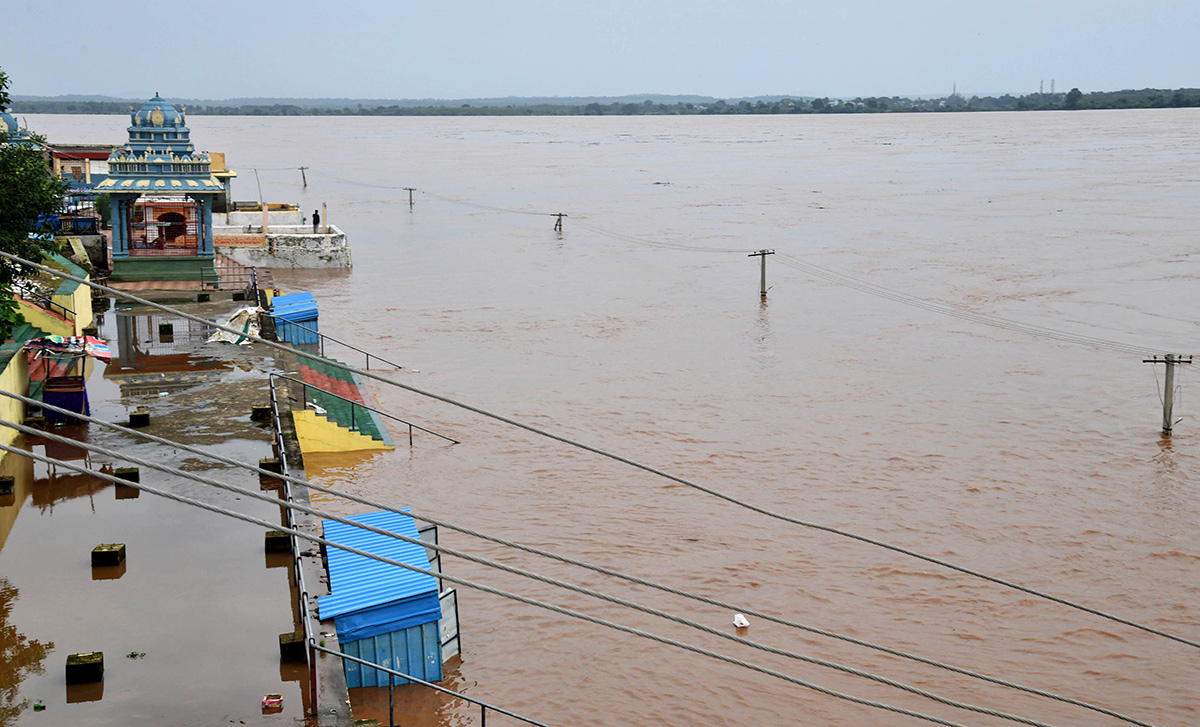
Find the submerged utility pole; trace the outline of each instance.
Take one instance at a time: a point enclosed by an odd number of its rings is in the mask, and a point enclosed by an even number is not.
[[[303,187],[306,188],[307,184],[305,170],[309,167],[303,166],[299,167],[299,169],[301,171],[302,177]]]
[[[761,260],[760,296],[765,299],[767,296],[766,271],[766,255],[776,254],[774,250],[769,250],[763,249],[748,255],[750,257],[759,256]]]
[[[554,230],[559,233],[563,232],[563,227],[562,222],[563,218],[568,217],[568,215],[561,213],[552,213],[552,216],[555,216],[557,218],[555,223]]]
[[[1176,364],[1192,364],[1192,356],[1184,358],[1175,354],[1167,354],[1161,360],[1157,355],[1150,359],[1145,359],[1142,363],[1159,364],[1165,364],[1166,368],[1163,397],[1162,396],[1163,410],[1163,416],[1162,431],[1165,436],[1171,436],[1174,425],[1183,418],[1175,419],[1173,413],[1175,370]]]
[[[401,188],[408,192],[408,198],[410,210],[411,212],[413,209],[413,193],[415,190],[415,188],[407,187]]]

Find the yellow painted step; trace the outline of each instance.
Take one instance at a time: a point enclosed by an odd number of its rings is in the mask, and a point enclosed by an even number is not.
[[[304,454],[319,452],[343,452],[371,450],[376,451],[393,451],[395,446],[385,444],[366,435],[342,427],[311,410],[293,411],[296,432],[300,447]]]

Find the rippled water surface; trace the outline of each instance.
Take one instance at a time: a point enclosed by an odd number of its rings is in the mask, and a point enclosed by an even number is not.
[[[390,376],[628,456],[765,508],[879,538],[1200,641],[1200,499],[1195,374],[1181,366],[1177,435],[1160,437],[1162,369],[1130,356],[954,319],[820,280],[782,264],[785,253],[880,286],[1056,329],[1185,354],[1199,349],[1195,300],[1200,220],[1200,109],[1118,112],[782,117],[482,118],[188,118],[197,148],[227,152],[239,200],[257,197],[254,166],[267,199],[329,206],[328,219],[348,232],[356,265],[352,272],[281,271],[277,283],[317,295],[323,330],[410,366]],[[309,474],[319,481],[700,593],[1108,707],[1158,725],[1200,723],[1200,659],[1194,648],[857,542],[773,520],[672,482],[392,387],[372,387],[382,407],[464,441],[448,448],[427,437],[385,456],[309,462]],[[919,724],[915,719],[855,705],[756,672],[468,589],[460,589],[464,656],[450,671],[449,686],[555,725]],[[757,651],[626,609],[447,557],[446,571],[745,659],[841,691],[972,725],[1008,724],[822,668]],[[870,670],[951,697],[1059,725],[1121,724],[1094,712],[994,686],[751,618],[749,639]],[[732,632],[732,613],[449,533],[444,543],[636,600]],[[29,117],[30,126],[58,141],[120,142],[125,117]],[[414,690],[402,690],[403,723],[467,724],[476,712]],[[760,305],[755,249],[769,248],[769,302]],[[386,717],[385,694],[359,695],[365,716]],[[554,212],[568,213],[563,236],[552,231]],[[410,212],[402,186],[418,189]]]

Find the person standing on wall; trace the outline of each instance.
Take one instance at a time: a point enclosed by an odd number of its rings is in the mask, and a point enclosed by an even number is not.
[[[314,210],[312,218],[313,230],[313,234],[317,234],[320,221],[320,217],[319,210]]]

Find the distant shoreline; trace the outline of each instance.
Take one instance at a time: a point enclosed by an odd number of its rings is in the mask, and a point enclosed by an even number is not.
[[[301,116],[573,116],[817,114],[1067,110],[1200,107],[1200,88],[1173,89],[1151,89],[1082,93],[1077,88],[1065,93],[1037,93],[1020,96],[965,96],[956,94],[940,98],[877,97],[846,99],[795,97],[775,97],[729,101],[696,97],[630,97],[620,100],[600,99],[583,103],[587,99],[569,99],[572,103],[516,99],[506,105],[502,99],[427,102],[337,99],[323,100],[274,99],[178,102],[187,104],[189,114],[206,115]],[[11,104],[12,114],[129,114],[129,105],[141,105],[145,100],[82,100],[54,98],[16,97]]]

